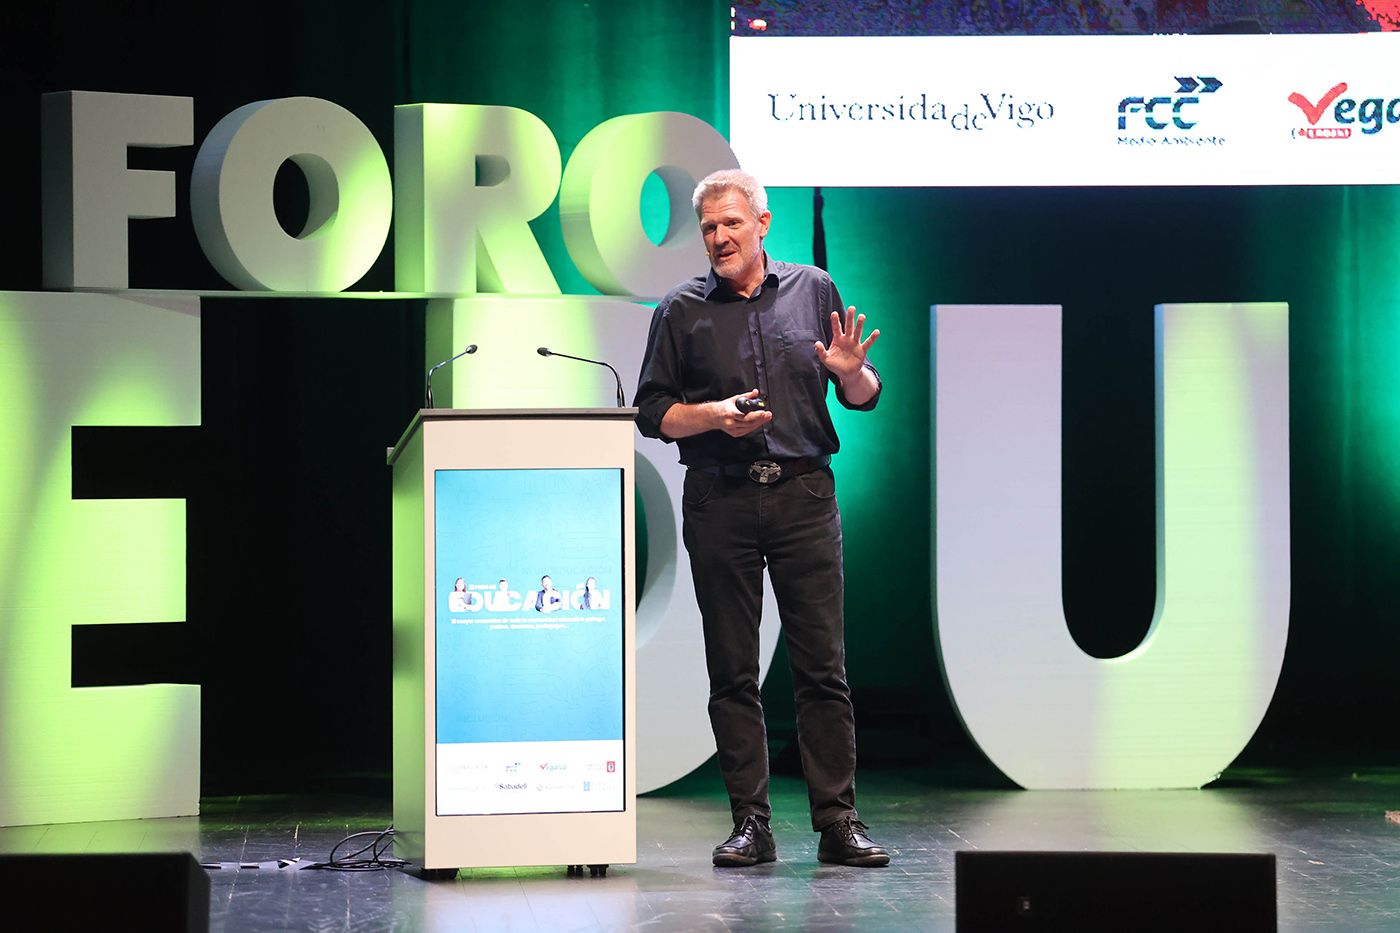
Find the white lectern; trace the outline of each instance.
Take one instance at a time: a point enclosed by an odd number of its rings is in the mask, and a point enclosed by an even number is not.
[[[636,862],[635,747],[634,408],[536,410],[425,410],[418,412],[388,458],[393,470],[394,814],[396,855],[421,865],[428,876],[444,876],[466,867],[556,865],[602,874],[607,865]]]

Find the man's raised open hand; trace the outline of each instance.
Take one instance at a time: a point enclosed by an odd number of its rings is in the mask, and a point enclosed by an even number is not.
[[[863,367],[870,349],[878,338],[880,332],[876,328],[862,343],[865,315],[857,315],[855,306],[847,307],[844,328],[839,312],[833,311],[831,315],[832,341],[829,349],[821,340],[813,344],[818,357],[826,368],[844,382],[857,375]]]

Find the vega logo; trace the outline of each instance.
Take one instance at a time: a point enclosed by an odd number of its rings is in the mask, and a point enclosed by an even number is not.
[[[1372,97],[1359,101],[1353,97],[1344,97],[1348,89],[1348,82],[1342,81],[1333,86],[1314,103],[1298,91],[1292,92],[1288,98],[1302,113],[1309,125],[1291,130],[1294,139],[1344,139],[1352,137],[1352,126],[1359,124],[1362,135],[1374,135],[1380,132],[1386,124],[1400,123],[1400,96],[1387,101],[1381,97]],[[1330,108],[1333,124],[1318,126]]]
[[[1130,121],[1136,123],[1139,119],[1151,133],[1139,136],[1118,136],[1119,145],[1224,145],[1225,139],[1219,136],[1180,135],[1175,131],[1193,131],[1199,123],[1196,108],[1202,101],[1202,96],[1217,93],[1224,83],[1214,76],[1175,76],[1178,86],[1174,92],[1151,97],[1133,96],[1122,99],[1118,106],[1117,128],[1121,135],[1128,130]]]

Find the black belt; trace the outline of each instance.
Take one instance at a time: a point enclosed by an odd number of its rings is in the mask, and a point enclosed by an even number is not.
[[[747,478],[761,485],[769,485],[784,479],[809,473],[826,467],[830,461],[828,454],[816,457],[779,460],[761,460],[750,463],[739,463],[691,468],[709,474],[728,477]]]

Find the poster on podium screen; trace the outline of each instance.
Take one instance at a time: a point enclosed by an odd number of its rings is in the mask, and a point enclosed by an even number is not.
[[[625,810],[624,700],[623,475],[617,468],[561,469],[444,469],[435,471],[436,782],[435,812],[439,816],[612,812]]]

